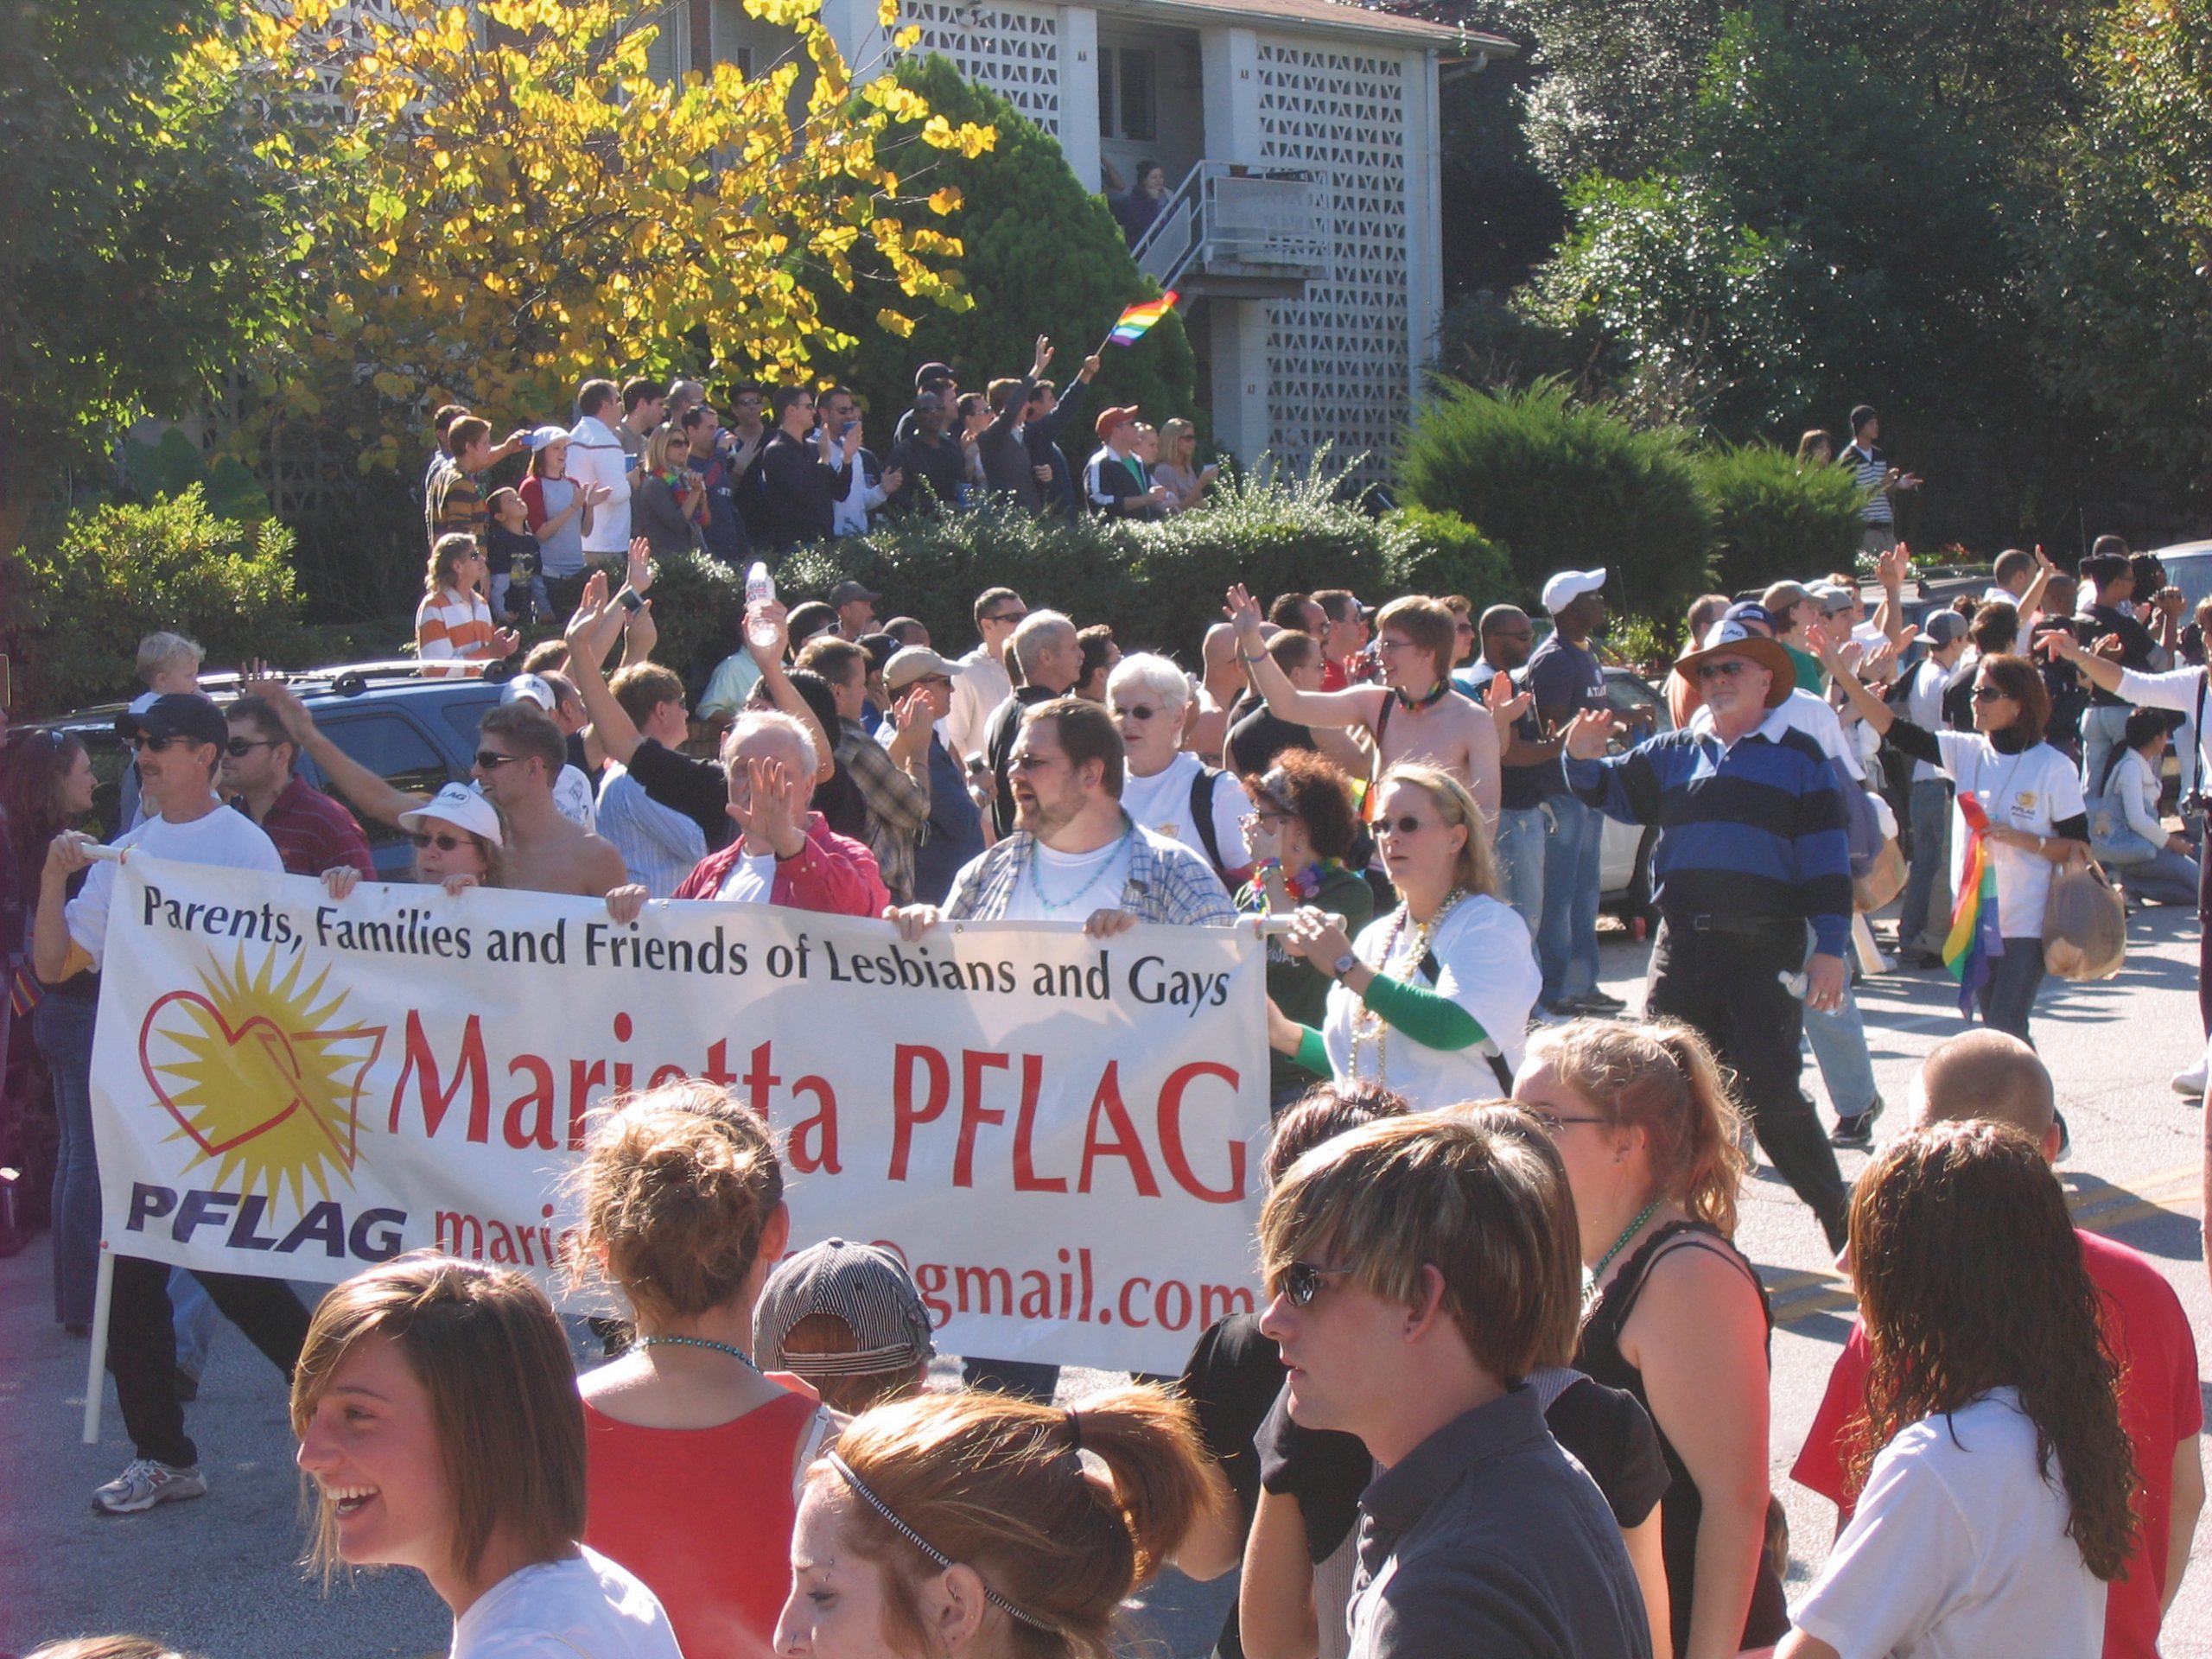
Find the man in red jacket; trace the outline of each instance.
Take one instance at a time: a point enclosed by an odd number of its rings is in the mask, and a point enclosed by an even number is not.
[[[722,760],[729,782],[728,814],[743,832],[737,840],[702,859],[674,892],[674,899],[769,904],[816,912],[876,918],[891,901],[874,855],[864,844],[831,831],[821,816],[809,810],[819,759],[812,736],[803,722],[780,711],[747,710],[734,721],[722,745]]]
[[[2107,1586],[2103,1659],[2156,1659],[2160,1624],[2190,1560],[2191,1540],[2206,1492],[2198,1450],[2202,1414],[2196,1350],[2188,1319],[2176,1294],[2155,1265],[2124,1244],[2086,1230],[2080,1233],[2084,1266],[2101,1294],[2106,1338],[2124,1368],[2118,1397],[2121,1420],[2133,1446],[2139,1481],[2135,1510],[2142,1523],[2126,1577]],[[2055,1160],[2060,1143],[2050,1075],[2032,1048],[2006,1033],[1980,1028],[1948,1039],[1930,1052],[1921,1074],[1920,1125],[1974,1118],[2001,1122],[2019,1130]],[[1847,1477],[1854,1417],[1864,1410],[1869,1357],[1863,1324],[1855,1322],[1791,1475],[1800,1484],[1837,1503],[1840,1531],[1858,1502]]]

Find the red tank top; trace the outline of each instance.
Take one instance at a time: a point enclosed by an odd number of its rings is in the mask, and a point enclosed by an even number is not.
[[[791,1393],[721,1425],[699,1429],[652,1429],[617,1421],[587,1403],[588,1515],[583,1542],[627,1568],[651,1587],[666,1610],[685,1659],[766,1659],[790,1583],[789,1552],[796,1511],[792,1489],[798,1447],[817,1409],[814,1399]]]

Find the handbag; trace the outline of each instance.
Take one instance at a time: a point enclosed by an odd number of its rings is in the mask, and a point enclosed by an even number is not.
[[[2045,968],[2053,976],[2077,983],[2107,978],[2118,973],[2125,961],[2126,921],[2124,903],[2101,865],[2093,857],[2083,862],[2069,862],[2054,874],[2046,903],[2043,933]]]

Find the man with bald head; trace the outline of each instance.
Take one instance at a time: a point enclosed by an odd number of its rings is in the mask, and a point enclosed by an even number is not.
[[[2103,1653],[2107,1659],[2155,1659],[2160,1623],[2180,1584],[2205,1491],[2197,1443],[2202,1418],[2194,1338],[2178,1299],[2158,1270],[2140,1253],[2094,1232],[2077,1231],[2085,1268],[2100,1292],[2107,1338],[2121,1366],[2119,1405],[2141,1481],[2136,1508],[2142,1525],[2126,1577],[2108,1585]],[[1938,1044],[1923,1065],[1916,1127],[1971,1119],[1995,1122],[2022,1133],[2056,1160],[2064,1134],[2049,1071],[2032,1048],[2008,1033],[1980,1027]],[[1853,1450],[1849,1426],[1865,1409],[1869,1351],[1863,1323],[1855,1321],[1793,1471],[1793,1479],[1838,1504],[1840,1534],[1858,1500],[1845,1475]],[[2007,1287],[1993,1284],[1987,1294],[2004,1297]]]

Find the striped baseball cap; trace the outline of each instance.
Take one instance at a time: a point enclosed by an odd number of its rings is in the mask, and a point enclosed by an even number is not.
[[[928,1315],[905,1263],[887,1249],[831,1237],[787,1256],[778,1264],[764,1287],[754,1315],[754,1356],[763,1370],[785,1370],[810,1381],[910,1370],[935,1354]],[[840,1319],[851,1331],[855,1346],[850,1352],[787,1354],[783,1344],[789,1333],[804,1319],[818,1313]]]

